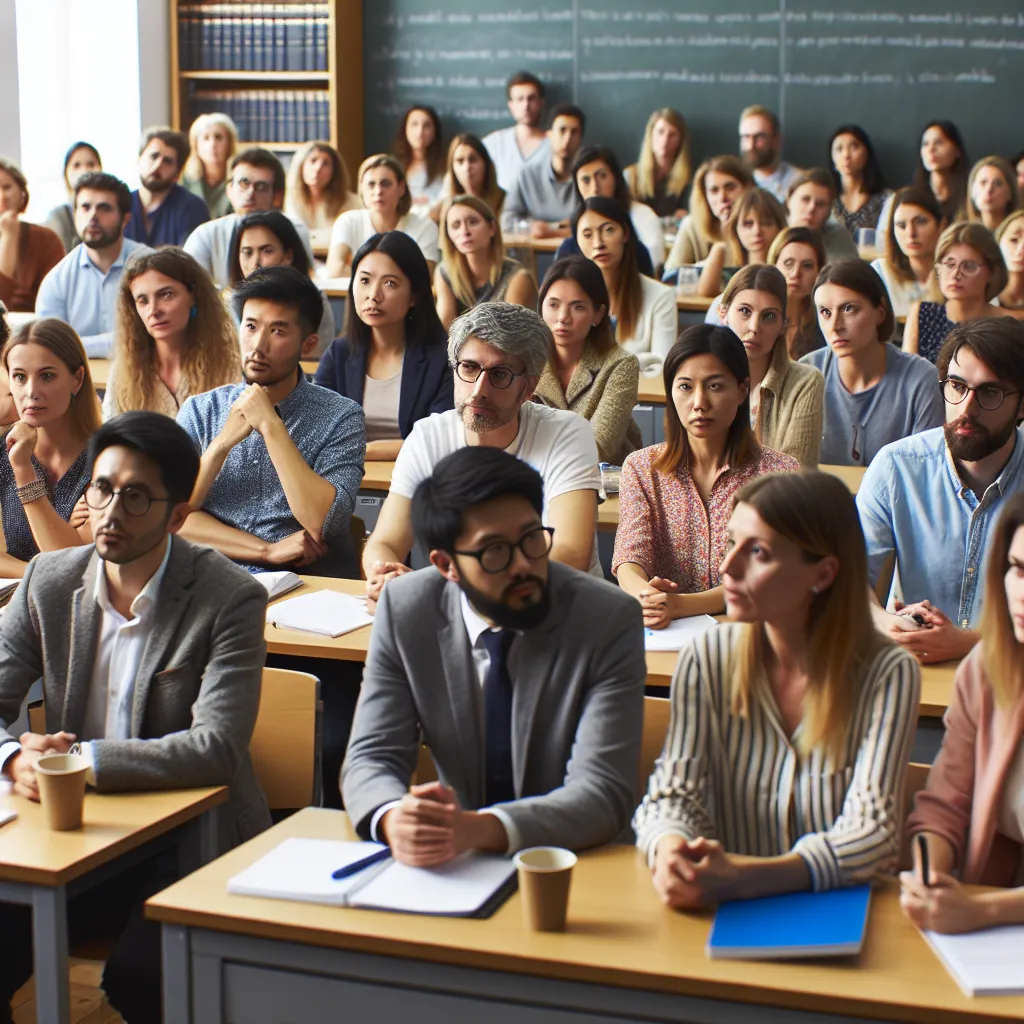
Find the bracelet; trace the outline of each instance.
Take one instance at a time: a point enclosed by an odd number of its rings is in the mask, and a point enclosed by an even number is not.
[[[47,496],[47,485],[45,480],[41,479],[36,479],[28,484],[16,487],[18,497],[23,506]]]

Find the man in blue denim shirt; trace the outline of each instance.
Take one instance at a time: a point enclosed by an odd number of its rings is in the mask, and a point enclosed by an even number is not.
[[[1018,426],[1024,415],[1024,325],[1010,318],[986,317],[957,324],[947,339],[938,358],[938,375],[945,403],[945,425],[883,446],[867,470],[856,499],[867,546],[870,581],[875,585],[889,556],[894,553],[903,601],[893,601],[894,615],[876,603],[875,616],[878,627],[927,663],[963,658],[978,640],[988,540],[1006,498],[1024,486],[1024,434]]]

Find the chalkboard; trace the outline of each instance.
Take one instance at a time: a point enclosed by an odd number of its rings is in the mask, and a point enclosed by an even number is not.
[[[864,7],[852,0],[563,0],[433,0],[367,0],[364,6],[364,54],[367,151],[387,150],[402,112],[414,102],[429,103],[440,111],[447,135],[463,129],[480,135],[511,123],[505,104],[504,80],[517,69],[530,69],[546,82],[550,103],[576,101],[588,115],[586,141],[611,145],[625,164],[634,161],[649,112],[660,106],[675,106],[690,124],[694,160],[737,149],[737,115],[744,106],[759,102],[774,109],[783,120],[785,157],[801,167],[826,164],[828,135],[842,122],[860,123],[875,140],[886,175],[895,186],[907,182],[913,170],[921,127],[930,119],[950,119],[961,127],[972,160],[994,152],[1008,157],[1024,147],[1019,109],[1024,90],[1024,6],[1004,0],[972,0],[960,10],[938,0],[888,0],[885,5]]]

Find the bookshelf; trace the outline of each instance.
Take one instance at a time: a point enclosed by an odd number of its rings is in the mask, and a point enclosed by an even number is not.
[[[352,174],[364,156],[362,45],[362,0],[287,0],[274,3],[257,3],[241,0],[169,0],[172,126],[186,132],[197,115],[218,110],[228,113],[239,126],[240,143],[261,146],[282,154],[293,152],[311,138],[327,138],[342,155]]]

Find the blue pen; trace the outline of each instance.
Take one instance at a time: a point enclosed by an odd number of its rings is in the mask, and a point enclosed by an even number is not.
[[[333,872],[331,877],[335,880],[341,880],[351,876],[374,864],[378,863],[391,857],[391,849],[386,847],[339,869]]]

